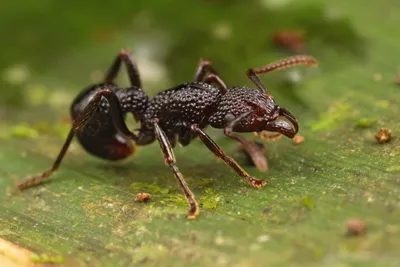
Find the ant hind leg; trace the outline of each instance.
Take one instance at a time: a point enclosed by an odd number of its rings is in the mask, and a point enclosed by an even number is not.
[[[132,86],[136,87],[141,88],[141,82],[139,72],[136,64],[132,58],[130,53],[126,50],[121,50],[121,51],[115,59],[113,63],[110,67],[104,79],[105,83],[112,83],[116,77],[120,69],[122,62],[125,64],[131,84]]]
[[[23,190],[32,186],[40,183],[50,176],[53,173],[58,169],[74,137],[74,131],[75,130],[71,129],[65,142],[64,143],[60,152],[56,159],[51,168],[38,175],[30,177],[24,180],[17,183],[17,188],[22,191]]]

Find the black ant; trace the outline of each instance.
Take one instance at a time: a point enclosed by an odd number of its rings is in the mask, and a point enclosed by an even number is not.
[[[199,208],[194,196],[177,167],[173,150],[177,138],[181,145],[186,146],[197,136],[217,157],[223,160],[239,174],[246,182],[255,187],[262,187],[268,183],[251,176],[237,164],[235,160],[225,154],[217,144],[203,130],[208,124],[215,128],[224,128],[225,135],[241,143],[253,160],[264,156],[260,152],[260,147],[240,136],[233,135],[232,132],[254,132],[271,131],[293,138],[298,130],[298,124],[294,116],[287,110],[277,105],[257,75],[279,69],[296,65],[315,65],[317,60],[308,56],[295,56],[272,63],[261,68],[248,69],[247,76],[254,82],[258,89],[241,86],[228,88],[213,68],[210,61],[201,61],[197,70],[194,81],[157,93],[151,100],[141,88],[140,77],[136,65],[127,51],[123,50],[118,55],[106,75],[103,83],[92,85],[82,91],[74,100],[70,110],[73,121],[72,128],[59,154],[52,167],[39,175],[31,177],[17,184],[18,189],[22,190],[43,181],[58,169],[65,154],[75,135],[86,151],[98,157],[109,160],[121,160],[134,153],[134,147],[131,140],[137,145],[148,145],[157,139],[163,152],[165,161],[171,168],[189,204],[188,218],[193,219],[199,214]],[[121,89],[113,82],[119,72],[121,63],[125,63],[132,87]],[[126,113],[132,113],[135,119],[142,125],[136,134],[130,131],[125,124]]]

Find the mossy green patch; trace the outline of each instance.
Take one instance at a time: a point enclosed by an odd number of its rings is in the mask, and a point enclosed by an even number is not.
[[[359,119],[356,123],[356,127],[361,128],[368,128],[372,127],[372,126],[377,124],[378,120],[377,119],[363,118],[361,119]]]
[[[334,103],[329,109],[329,110],[319,115],[319,120],[309,123],[309,125],[313,131],[322,131],[333,130],[337,128],[343,124],[343,122],[353,117],[354,108],[344,100],[339,101]]]
[[[167,205],[187,206],[187,203],[183,194],[179,192],[175,189],[173,190],[168,187],[162,187],[155,183],[147,183],[135,182],[130,185],[136,194],[141,192],[150,193],[154,201],[151,202],[150,207],[154,207],[160,205]]]
[[[70,121],[62,122],[56,122],[51,124],[47,121],[39,121],[39,122],[33,125],[32,127],[37,130],[40,134],[47,135],[53,135],[57,136],[61,138],[65,138],[70,130],[72,125],[68,122]]]
[[[139,264],[144,263],[148,261],[153,261],[157,260],[158,262],[162,262],[163,258],[165,258],[168,254],[168,249],[162,245],[160,243],[159,245],[155,244],[146,244],[138,247],[133,250],[133,260],[134,264]]]
[[[387,168],[386,171],[393,172],[400,172],[400,166],[391,166]]]
[[[207,209],[217,209],[218,206],[222,203],[223,203],[223,198],[220,194],[216,193],[214,189],[210,188],[206,188],[201,196],[199,200],[199,202],[202,208]]]
[[[195,185],[198,187],[206,189],[208,187],[214,182],[214,179],[210,178],[203,178]]]
[[[20,125],[16,125],[10,128],[9,136],[12,137],[23,138],[27,138],[34,139],[38,137],[39,136],[39,132],[34,128],[26,124],[18,124]]]
[[[45,253],[37,254],[34,253],[33,255],[32,253],[30,259],[35,263],[42,263],[59,264],[63,264],[65,261],[64,257],[61,255],[53,255]]]
[[[303,206],[309,209],[310,210],[314,209],[315,205],[313,200],[312,197],[309,196],[304,198],[301,201],[302,206]]]
[[[390,102],[386,100],[379,100],[375,102],[375,106],[379,108],[385,109],[389,107],[390,106]]]
[[[63,122],[58,122],[51,124],[47,121],[40,121],[33,124],[23,123],[10,126],[6,126],[0,134],[0,138],[6,139],[13,138],[33,139],[37,139],[41,135],[47,136],[45,135],[57,136],[61,138],[65,138],[71,128],[70,122],[61,123]]]
[[[155,194],[155,193],[159,193],[163,195],[166,195],[170,193],[170,188],[166,187],[161,187],[156,183],[147,183],[135,182],[130,185],[133,190],[138,193],[143,192]]]

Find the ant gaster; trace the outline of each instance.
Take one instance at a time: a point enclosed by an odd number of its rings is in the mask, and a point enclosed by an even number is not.
[[[215,128],[223,128],[225,135],[239,142],[256,162],[264,159],[260,149],[254,143],[231,133],[236,132],[255,132],[261,135],[262,131],[276,132],[291,138],[298,132],[298,124],[294,116],[287,110],[276,104],[274,99],[268,92],[257,75],[279,69],[296,65],[315,65],[317,60],[308,56],[295,56],[272,63],[260,68],[248,69],[247,75],[258,89],[241,86],[228,88],[215,71],[209,61],[201,61],[197,70],[194,81],[177,86],[159,93],[150,99],[142,89],[139,73],[136,65],[127,51],[123,50],[117,56],[106,75],[103,83],[92,85],[82,91],[73,101],[70,112],[73,120],[72,128],[59,154],[52,167],[39,175],[31,177],[17,184],[18,189],[22,190],[43,181],[58,169],[75,135],[85,150],[95,156],[109,160],[121,160],[134,153],[134,147],[131,140],[137,145],[147,145],[157,140],[164,155],[165,162],[172,170],[189,204],[188,218],[194,219],[199,213],[199,207],[183,176],[178,169],[173,151],[177,138],[180,145],[187,146],[196,136],[219,158],[236,171],[246,182],[255,187],[262,187],[268,183],[251,176],[233,159],[225,154],[221,148],[203,131],[207,124]],[[125,64],[130,79],[131,87],[124,89],[119,88],[114,82],[122,63]],[[130,131],[125,124],[125,116],[131,112],[141,126],[136,134]]]

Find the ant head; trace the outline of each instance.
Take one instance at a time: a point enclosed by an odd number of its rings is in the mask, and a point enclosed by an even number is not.
[[[294,116],[286,109],[277,105],[274,99],[270,94],[264,93],[256,89],[245,87],[234,87],[229,90],[221,99],[218,110],[214,116],[214,122],[216,116],[219,117],[219,121],[226,126],[230,125],[235,132],[255,132],[259,133],[263,131],[277,132],[291,138],[293,138],[298,131],[298,123]],[[222,115],[225,118],[222,120]]]
[[[253,115],[253,123],[257,128],[256,132],[266,131],[273,132],[277,132],[291,138],[295,136],[299,129],[297,120],[288,110],[276,104],[274,98],[269,94],[264,94],[264,97],[260,97],[258,103],[246,102],[253,108],[254,112],[250,113],[249,116]]]
[[[256,85],[258,89],[254,89],[246,87],[235,87],[228,89],[226,93],[221,96],[221,100],[218,103],[217,111],[211,116],[210,121],[211,126],[218,128],[224,127],[228,127],[237,132],[255,132],[259,133],[265,130],[282,134],[290,138],[294,137],[298,131],[298,123],[294,116],[287,110],[277,105],[274,99],[262,83],[257,74],[265,73],[298,65],[317,66],[317,60],[310,56],[306,55],[299,55],[283,59],[269,64],[260,68],[249,68],[246,73],[249,79]]]
[[[280,133],[292,139],[298,131],[298,123],[294,116],[287,110],[276,104],[274,99],[262,83],[257,74],[265,73],[298,65],[317,66],[317,61],[313,57],[305,55],[298,55],[277,61],[260,68],[251,68],[247,70],[247,77],[257,86],[258,90],[245,87],[239,87],[228,91],[226,95],[235,99],[229,108],[236,110],[236,114],[232,113],[231,119],[235,117],[230,125],[234,131],[241,131],[246,132],[253,131],[258,133],[265,130]],[[240,93],[235,95],[232,91],[239,91]],[[238,110],[240,113],[238,118],[237,116]]]

